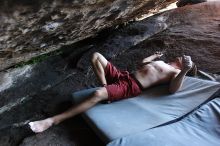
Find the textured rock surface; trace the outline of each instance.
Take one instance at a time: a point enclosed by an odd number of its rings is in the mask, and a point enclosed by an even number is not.
[[[163,17],[168,18],[166,22],[169,27],[166,30],[150,39],[146,40],[155,46],[154,44],[162,44],[158,47],[167,52],[171,57],[177,54],[187,54],[191,55],[193,59],[200,69],[210,72],[215,73],[220,73],[220,13],[220,0],[215,2],[202,3],[197,5],[193,5],[181,8],[175,10],[170,13],[164,13]]]
[[[122,0],[45,0],[47,1],[39,0],[22,0],[18,1],[14,0],[0,1],[0,22],[1,20],[0,29],[0,71],[15,64],[22,61],[26,61],[33,57],[59,49],[63,46],[71,44],[95,35],[101,30],[129,21],[142,14],[147,13],[153,10],[156,11],[164,7],[168,4],[175,1],[175,0]]]
[[[52,57],[38,64],[17,69],[11,69],[0,73],[0,82],[1,86],[0,97],[0,143],[4,146],[12,146],[16,145],[29,146],[35,145],[41,146],[45,143],[49,145],[59,145],[59,144],[84,146],[93,145],[99,146],[104,145],[86,125],[81,118],[76,117],[50,129],[39,135],[33,135],[25,125],[30,120],[38,120],[58,113],[66,109],[71,106],[71,92],[87,87],[99,86],[90,67],[89,59],[94,51],[99,51],[119,68],[122,69],[132,70],[136,68],[136,62],[156,51],[165,51],[165,56],[161,59],[168,60],[174,56],[185,54],[191,55],[193,59],[198,65],[200,69],[214,73],[220,73],[220,2],[209,2],[180,8],[162,13],[139,22],[133,22],[114,31],[106,31],[102,36],[73,45],[67,47],[64,54]]]

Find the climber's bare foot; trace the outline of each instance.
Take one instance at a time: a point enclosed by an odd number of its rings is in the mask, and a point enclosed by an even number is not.
[[[51,118],[46,118],[48,119],[38,121],[30,122],[29,125],[32,131],[36,133],[39,133],[44,131],[51,127],[54,123],[54,120]]]

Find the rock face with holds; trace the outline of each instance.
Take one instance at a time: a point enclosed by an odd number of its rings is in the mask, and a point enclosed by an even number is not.
[[[175,1],[176,0],[167,0],[163,1],[159,0],[22,0],[18,1],[14,0],[0,1],[0,22],[1,20],[0,29],[0,70],[10,67],[17,63],[28,60],[39,55],[44,54],[59,49],[63,46],[72,44],[89,37],[95,36],[101,30],[127,22],[142,14],[150,13],[152,10],[156,11]]]

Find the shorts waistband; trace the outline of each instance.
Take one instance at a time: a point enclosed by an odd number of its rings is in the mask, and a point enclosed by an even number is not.
[[[143,91],[144,89],[140,82],[136,79],[135,75],[133,73],[129,75],[135,80],[135,81],[141,90]]]

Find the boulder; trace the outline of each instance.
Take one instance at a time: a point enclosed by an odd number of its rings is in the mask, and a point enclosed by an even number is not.
[[[29,129],[23,127],[30,121],[42,119],[65,110],[71,106],[71,93],[86,87],[90,87],[99,86],[89,63],[90,59],[92,53],[97,51],[101,53],[110,61],[121,70],[125,69],[131,71],[136,68],[136,64],[143,58],[152,54],[156,51],[163,51],[165,54],[162,59],[167,62],[174,57],[184,54],[191,55],[193,60],[198,66],[202,70],[213,73],[220,73],[220,2],[216,1],[187,6],[164,12],[138,22],[131,22],[125,26],[121,26],[116,30],[110,30],[106,31],[95,38],[64,48],[66,53],[51,57],[44,61],[35,65],[29,65],[22,68],[8,70],[0,74],[0,85],[1,83],[0,94],[1,99],[0,106],[0,143],[3,145],[34,145],[41,145],[45,142],[49,145],[54,145],[62,143],[67,144],[74,144],[80,132],[82,139],[79,140],[79,145],[86,141],[92,145],[98,145],[97,140],[91,142],[89,139],[95,139],[87,134],[88,128],[83,124],[78,127],[76,116],[69,124],[63,123],[64,127],[59,125],[39,135],[34,135],[30,133]],[[65,134],[61,137],[57,136],[60,130]]]
[[[167,6],[169,4],[176,0],[167,0],[163,1],[159,0],[106,0],[36,0],[22,0],[20,1],[12,0],[0,2],[0,44],[1,42],[0,51],[0,71],[21,62],[27,61],[34,57],[59,49],[63,46],[72,44],[86,38],[95,36],[101,30],[121,24],[130,21],[136,17],[151,12],[152,10],[156,11]]]

